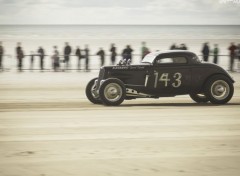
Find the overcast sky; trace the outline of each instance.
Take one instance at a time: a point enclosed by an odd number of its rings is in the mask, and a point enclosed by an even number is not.
[[[240,24],[240,4],[237,4],[240,0],[0,0],[0,24]],[[222,1],[226,1],[226,3],[221,3]]]

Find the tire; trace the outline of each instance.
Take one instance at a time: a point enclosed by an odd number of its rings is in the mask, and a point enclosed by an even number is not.
[[[224,104],[231,100],[232,97],[234,92],[234,89],[232,81],[227,77],[223,75],[217,75],[213,76],[206,82],[205,87],[205,94],[212,104]]]
[[[191,94],[189,95],[192,99],[193,100],[198,103],[206,103],[210,100],[203,94]]]
[[[95,92],[95,93],[93,92],[96,86],[95,85],[95,81],[99,78],[95,78],[90,81],[89,82],[86,87],[85,92],[88,99],[88,100],[94,104],[100,104],[102,103],[100,98],[98,94]]]
[[[102,100],[103,104],[107,105],[108,106],[116,106],[121,104],[124,100],[126,96],[126,89],[124,84],[121,80],[114,78],[110,78],[105,81],[104,81],[100,87],[99,92],[100,99]]]

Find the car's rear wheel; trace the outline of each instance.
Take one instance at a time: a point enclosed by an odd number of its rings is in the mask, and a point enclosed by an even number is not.
[[[102,100],[103,104],[110,106],[115,106],[119,105],[124,101],[126,94],[126,89],[124,84],[121,80],[114,78],[110,78],[105,81],[104,81],[100,87],[99,92],[100,99]]]
[[[214,104],[224,104],[231,100],[232,97],[234,92],[234,89],[232,81],[227,77],[223,75],[217,75],[212,77],[206,82],[205,87],[205,93],[207,97],[208,99],[209,97],[210,102]]]
[[[86,87],[85,91],[86,95],[90,102],[94,103],[95,104],[100,104],[102,103],[98,93],[97,94],[96,87],[96,80],[99,78],[95,78],[90,81],[89,82]]]
[[[210,100],[203,94],[190,94],[190,96],[192,99],[193,100],[198,103],[206,103]]]

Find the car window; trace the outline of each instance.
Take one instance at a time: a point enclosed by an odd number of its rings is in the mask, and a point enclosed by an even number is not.
[[[184,57],[174,57],[170,58],[161,58],[156,61],[157,64],[171,64],[176,63],[180,64],[187,63],[187,59]]]
[[[187,63],[187,59],[184,57],[175,57],[174,59],[173,57],[174,63]]]
[[[201,60],[196,56],[195,55],[192,59],[198,63],[201,63]]]
[[[171,58],[162,58],[157,60],[157,64],[162,64],[169,63],[173,63],[173,59]]]

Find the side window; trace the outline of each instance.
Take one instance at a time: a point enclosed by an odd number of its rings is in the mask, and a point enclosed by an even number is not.
[[[187,63],[187,59],[184,57],[174,57],[173,59],[174,63]]]
[[[157,64],[167,64],[165,63],[169,64],[167,63],[173,63],[173,59],[171,58],[162,58],[157,60]]]
[[[182,64],[187,63],[187,59],[186,58],[181,56],[182,57],[178,57],[166,58],[160,58],[155,62],[158,64]]]

